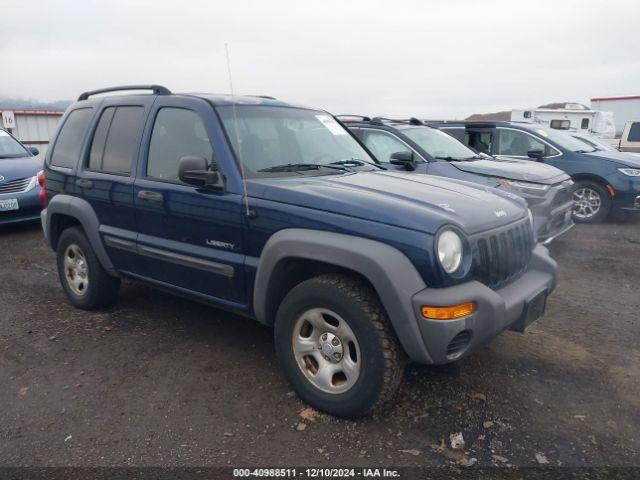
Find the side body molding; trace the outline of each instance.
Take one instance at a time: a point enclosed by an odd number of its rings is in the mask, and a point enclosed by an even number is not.
[[[353,236],[329,232],[303,229],[285,229],[274,234],[265,245],[257,269],[254,292],[254,311],[258,320],[263,323],[270,323],[267,317],[268,287],[271,276],[280,261],[289,258],[298,258],[323,262],[352,270],[366,277],[377,292],[389,316],[396,333],[405,350],[412,359],[429,363],[430,359],[421,337],[411,300],[413,295],[426,288],[424,281],[408,258],[396,248],[380,242]]]
[[[64,215],[72,217],[80,222],[91,245],[103,267],[110,275],[117,276],[118,275],[105,249],[99,233],[99,221],[92,207],[86,200],[73,196],[62,194],[57,194],[50,201],[46,210],[43,211],[42,216],[43,229],[49,245],[54,249],[56,248],[54,237],[51,229],[56,221],[56,215]]]

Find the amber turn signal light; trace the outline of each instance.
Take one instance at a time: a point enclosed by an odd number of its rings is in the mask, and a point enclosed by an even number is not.
[[[476,302],[470,302],[453,306],[440,307],[428,306],[423,306],[421,310],[422,316],[429,319],[442,320],[450,320],[460,318],[472,314],[477,310],[477,306]]]

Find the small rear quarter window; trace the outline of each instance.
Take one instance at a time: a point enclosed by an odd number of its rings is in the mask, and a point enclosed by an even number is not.
[[[67,117],[55,142],[51,156],[51,164],[58,167],[73,168],[77,165],[83,140],[87,130],[92,114],[92,108],[82,108],[71,111]]]

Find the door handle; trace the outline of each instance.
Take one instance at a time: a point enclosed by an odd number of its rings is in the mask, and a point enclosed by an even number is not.
[[[137,195],[138,199],[144,202],[158,204],[163,202],[163,196],[161,193],[153,191],[140,190]]]
[[[75,185],[80,188],[89,189],[93,188],[93,183],[91,180],[83,179],[78,179],[75,181]]]

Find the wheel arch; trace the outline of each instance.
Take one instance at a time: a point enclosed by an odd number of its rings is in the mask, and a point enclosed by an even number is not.
[[[380,242],[338,233],[303,229],[285,229],[274,234],[265,245],[258,265],[254,288],[253,304],[256,317],[261,323],[272,325],[279,305],[288,291],[302,281],[320,274],[331,272],[341,272],[361,278],[371,286],[379,298],[405,351],[414,359],[422,359],[428,363],[429,357],[421,338],[411,301],[413,295],[427,286],[411,262],[402,252],[391,246]]]
[[[104,269],[112,276],[119,277],[105,249],[99,233],[99,221],[91,205],[84,199],[63,194],[58,194],[51,199],[47,207],[45,220],[43,226],[45,234],[51,248],[56,250],[59,238],[64,230],[73,226],[80,226],[83,230],[97,257]]]
[[[576,183],[580,181],[592,181],[597,183],[604,187],[605,189],[609,190],[608,188],[610,185],[608,181],[604,178],[596,174],[590,173],[580,173],[571,175],[572,180]]]

